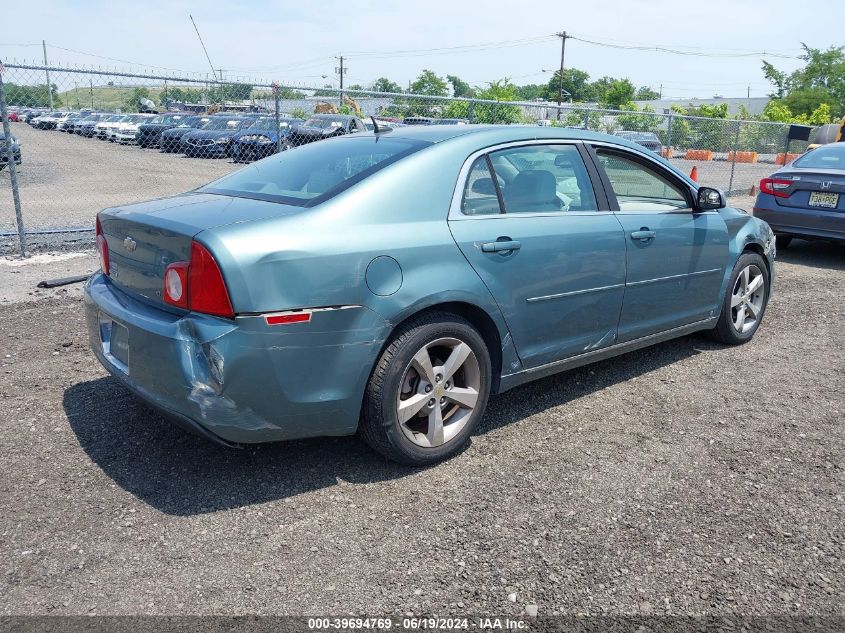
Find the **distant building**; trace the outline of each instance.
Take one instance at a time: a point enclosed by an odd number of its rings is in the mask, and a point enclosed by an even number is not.
[[[703,105],[718,105],[724,103],[728,104],[728,110],[730,115],[738,115],[743,105],[750,115],[760,115],[770,100],[770,97],[754,97],[752,98],[719,98],[701,99],[697,98],[685,99],[665,99],[638,101],[633,102],[640,108],[647,105],[654,109],[656,112],[661,113],[666,109],[670,109],[672,105],[677,105],[683,107],[697,107]]]

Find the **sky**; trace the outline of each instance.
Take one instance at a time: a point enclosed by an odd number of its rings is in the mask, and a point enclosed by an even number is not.
[[[41,40],[46,40],[49,63],[170,74],[212,72],[189,16],[195,19],[214,67],[223,69],[227,81],[239,77],[290,85],[321,86],[336,81],[337,56],[343,55],[348,69],[344,84],[368,84],[383,75],[405,86],[425,68],[442,75],[455,74],[475,86],[506,77],[518,84],[547,82],[560,62],[560,39],[553,34],[564,30],[575,37],[566,41],[565,65],[587,71],[593,80],[606,75],[629,78],[636,86],[649,86],[671,98],[724,97],[766,96],[772,89],[760,71],[763,50],[777,67],[789,71],[801,66],[801,42],[818,49],[845,44],[841,31],[845,10],[843,0],[706,0],[548,0],[544,2],[427,0],[289,2],[278,0],[257,0],[239,5],[208,0],[80,1],[42,0],[26,10],[4,11],[0,19],[0,60],[42,62]],[[675,48],[688,55],[617,47]],[[791,18],[799,5],[801,18]]]

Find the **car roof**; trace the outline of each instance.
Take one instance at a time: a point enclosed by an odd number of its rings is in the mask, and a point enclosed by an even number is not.
[[[640,146],[621,137],[591,131],[565,127],[520,125],[444,125],[442,126],[410,126],[397,128],[381,133],[397,138],[415,139],[436,143],[463,136],[474,135],[489,137],[491,144],[495,143],[539,139],[566,140],[606,141],[640,150]]]

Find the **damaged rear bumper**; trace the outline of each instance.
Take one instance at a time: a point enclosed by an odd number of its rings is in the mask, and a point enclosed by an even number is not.
[[[356,431],[364,389],[371,369],[389,331],[389,324],[374,312],[362,306],[316,309],[309,322],[277,326],[268,325],[262,315],[223,319],[194,313],[177,314],[155,307],[118,289],[106,276],[97,273],[85,285],[85,306],[91,349],[105,368],[139,397],[183,427],[209,439],[227,444],[264,442],[327,435],[347,435]],[[125,348],[118,360],[108,347],[111,328],[124,328]]]

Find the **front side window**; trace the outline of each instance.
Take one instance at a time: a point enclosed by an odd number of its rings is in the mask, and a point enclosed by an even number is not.
[[[597,149],[598,160],[607,175],[621,211],[669,211],[690,208],[690,204],[684,191],[669,179],[668,175],[662,174],[656,169],[618,153]]]

